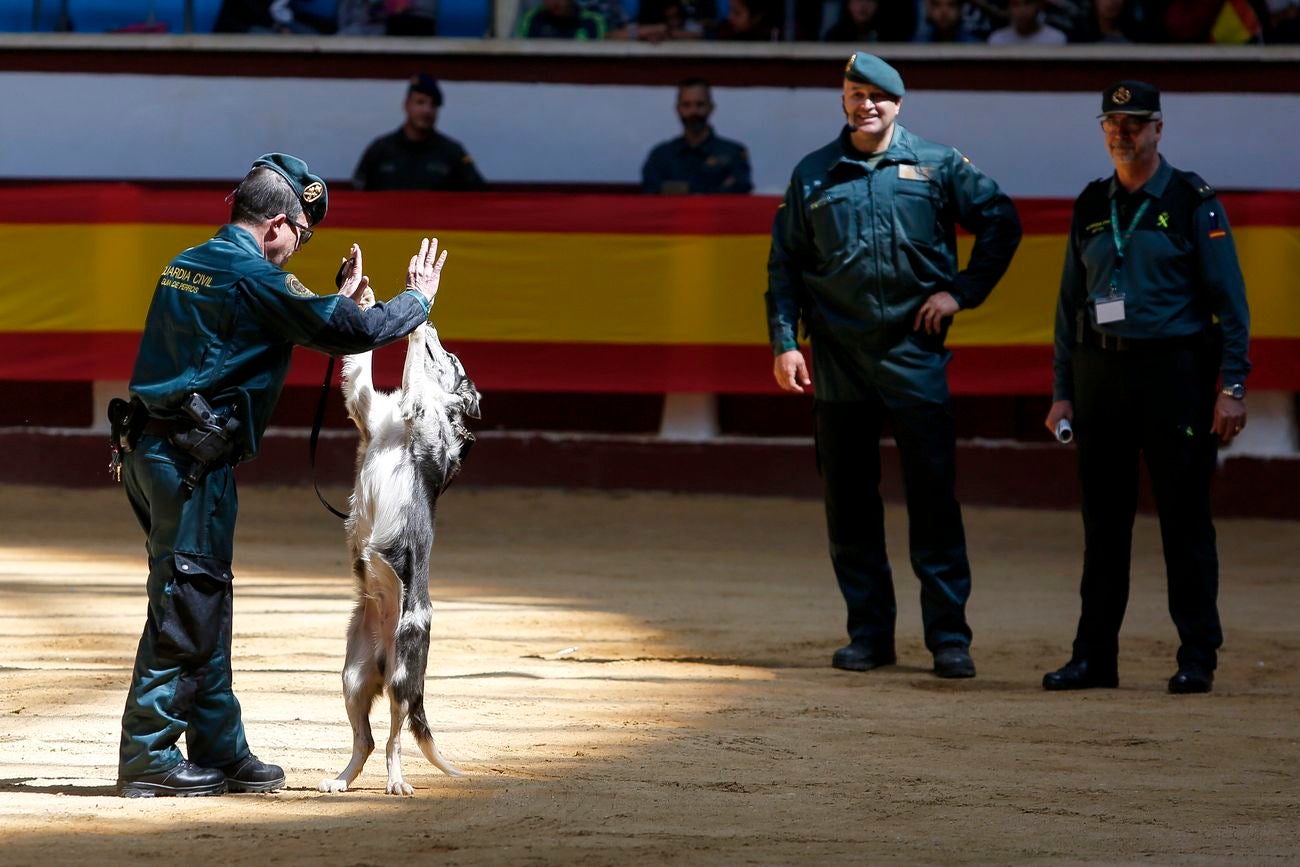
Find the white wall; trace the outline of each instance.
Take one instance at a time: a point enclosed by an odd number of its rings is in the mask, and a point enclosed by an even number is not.
[[[262,152],[277,150],[298,154],[327,179],[347,178],[369,139],[400,124],[403,82],[86,74],[0,73],[0,178],[233,179]],[[648,147],[678,133],[672,87],[447,82],[439,129],[465,144],[488,180],[635,182]],[[1014,195],[1073,197],[1089,179],[1110,171],[1096,122],[1099,94],[915,91],[906,98],[900,119],[919,135],[958,146]],[[1294,120],[1300,116],[1300,95],[1166,94],[1164,152],[1175,165],[1196,171],[1221,189],[1300,189],[1300,173],[1294,171]],[[758,192],[780,193],[797,158],[832,139],[840,129],[836,89],[716,88],[714,124],[721,135],[742,141],[750,148]]]

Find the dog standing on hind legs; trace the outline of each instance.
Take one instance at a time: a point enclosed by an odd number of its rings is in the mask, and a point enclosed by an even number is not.
[[[346,530],[359,596],[349,625],[343,683],[345,703],[354,738],[352,759],[337,778],[320,781],[321,792],[345,791],[355,781],[375,746],[368,715],[374,699],[386,691],[389,700],[390,726],[386,752],[388,794],[413,794],[401,771],[401,727],[405,720],[425,757],[443,772],[458,777],[462,772],[441,756],[429,728],[424,707],[424,687],[432,609],[427,592],[437,499],[458,473],[474,437],[463,424],[465,417],[479,418],[479,394],[457,358],[441,346],[435,329],[426,322],[409,336],[401,391],[388,393],[374,391],[371,372],[371,352],[347,357],[342,368],[346,410],[360,431],[356,478]]]

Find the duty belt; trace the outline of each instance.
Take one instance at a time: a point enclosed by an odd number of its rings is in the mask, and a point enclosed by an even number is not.
[[[1208,334],[1204,331],[1180,337],[1140,339],[1112,335],[1101,331],[1090,323],[1080,334],[1080,342],[1110,352],[1133,353],[1159,353],[1193,349],[1206,345]]]

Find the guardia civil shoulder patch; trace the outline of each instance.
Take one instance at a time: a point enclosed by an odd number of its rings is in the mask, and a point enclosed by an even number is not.
[[[290,273],[285,275],[285,289],[292,295],[299,297],[315,297],[314,293],[307,287],[294,275]]]

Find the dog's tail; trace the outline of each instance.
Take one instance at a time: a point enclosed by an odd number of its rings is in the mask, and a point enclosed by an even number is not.
[[[425,715],[422,695],[413,701],[411,705],[408,718],[409,728],[411,732],[428,761],[440,770],[451,776],[461,776],[465,773],[443,757],[438,749]]]

